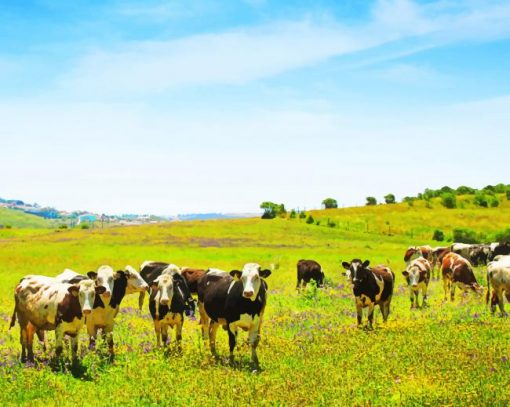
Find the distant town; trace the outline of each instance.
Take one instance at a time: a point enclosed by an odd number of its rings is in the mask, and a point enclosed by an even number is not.
[[[46,219],[58,221],[63,225],[70,227],[89,225],[94,225],[98,223],[112,225],[136,225],[174,221],[204,220],[207,219],[227,219],[259,216],[258,214],[246,213],[230,214],[214,213],[181,214],[173,216],[160,216],[149,214],[102,214],[81,210],[71,211],[59,210],[53,207],[41,206],[36,203],[31,204],[17,199],[6,199],[0,198],[0,207],[17,210]]]

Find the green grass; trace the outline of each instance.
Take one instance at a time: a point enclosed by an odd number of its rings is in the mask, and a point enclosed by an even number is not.
[[[401,272],[404,266],[402,259],[405,248],[417,241],[404,234],[388,235],[308,225],[303,222],[280,219],[270,220],[243,219],[237,220],[202,221],[97,230],[0,230],[0,259],[2,284],[0,288],[0,321],[5,321],[0,343],[0,405],[7,405],[188,405],[463,405],[507,405],[510,398],[510,322],[492,314],[480,299],[469,296],[461,302],[444,302],[441,284],[435,281],[430,286],[430,308],[412,311]],[[67,267],[83,273],[106,263],[118,268],[128,264],[137,266],[146,259],[169,261],[182,265],[198,267],[238,268],[247,262],[255,261],[265,266],[278,260],[281,266],[268,279],[270,294],[258,352],[263,371],[252,374],[249,362],[250,351],[243,343],[236,353],[236,366],[227,365],[228,337],[221,329],[218,333],[218,350],[223,359],[215,361],[201,340],[197,323],[187,320],[184,327],[182,354],[155,349],[155,337],[147,307],[140,316],[136,310],[137,296],[127,298],[116,322],[115,334],[117,357],[114,364],[108,363],[102,353],[87,353],[82,339],[83,359],[78,367],[64,366],[53,370],[43,364],[28,368],[19,363],[18,327],[7,332],[8,321],[13,309],[13,289],[21,276],[28,274],[56,275]],[[368,258],[374,263],[388,263],[398,275],[389,323],[383,325],[378,310],[374,332],[356,328],[352,294],[340,267],[340,262],[355,257]],[[295,264],[299,258],[312,258],[322,263],[330,287],[323,290],[310,289],[300,295],[295,292],[296,277]],[[393,206],[370,208],[388,215]],[[506,208],[499,208],[493,217],[506,216]],[[449,223],[454,226],[456,213],[448,211]],[[468,225],[474,228],[479,224],[476,218]],[[400,219],[397,208],[391,219]],[[479,210],[481,217],[493,210]],[[476,272],[484,285],[481,269]]]
[[[4,227],[8,226],[16,228],[47,228],[51,226],[51,222],[47,220],[37,216],[25,213],[19,210],[10,209],[8,208],[0,207],[0,224]]]

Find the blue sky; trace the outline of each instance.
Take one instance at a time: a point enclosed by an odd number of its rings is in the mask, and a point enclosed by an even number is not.
[[[165,214],[192,212],[254,212],[265,199],[286,203],[287,207],[316,208],[325,197],[334,196],[341,205],[363,204],[367,195],[380,197],[392,191],[398,198],[416,193],[428,187],[509,183],[507,167],[510,137],[510,2],[486,0],[432,1],[391,0],[363,1],[143,1],[81,1],[39,0],[0,3],[0,195],[67,209],[85,209],[108,213],[131,212]]]

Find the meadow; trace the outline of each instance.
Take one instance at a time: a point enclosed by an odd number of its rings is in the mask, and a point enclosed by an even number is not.
[[[314,218],[343,220],[335,227],[309,225],[298,219],[248,219],[171,223],[145,226],[82,230],[34,229],[0,229],[0,319],[3,323],[0,339],[0,405],[186,405],[381,405],[476,405],[507,406],[510,399],[510,324],[507,318],[492,315],[482,299],[469,295],[454,302],[444,301],[441,282],[433,281],[430,286],[429,307],[411,311],[408,292],[401,272],[404,268],[403,253],[409,244],[433,244],[430,231],[440,223],[446,231],[458,224],[482,231],[504,229],[510,210],[506,201],[500,208],[483,209],[469,208],[453,210],[397,205],[314,212]],[[181,352],[172,345],[166,350],[156,348],[153,326],[146,305],[141,314],[137,311],[137,296],[124,299],[115,327],[116,357],[114,363],[109,363],[104,348],[95,353],[85,351],[85,334],[81,342],[82,359],[77,366],[68,361],[56,367],[47,362],[54,349],[44,355],[37,345],[38,364],[27,367],[19,362],[19,326],[7,331],[13,308],[13,289],[21,277],[27,274],[56,275],[67,267],[83,273],[106,263],[120,269],[127,264],[137,267],[145,260],[160,260],[191,267],[213,267],[229,270],[254,261],[266,266],[277,261],[280,265],[267,280],[270,292],[258,352],[262,370],[254,374],[249,363],[250,351],[243,343],[236,352],[236,364],[228,364],[228,340],[226,332],[219,330],[217,345],[221,360],[214,360],[202,340],[197,321],[185,320]],[[375,330],[357,329],[352,293],[339,263],[356,257],[390,265],[396,274],[396,285],[389,322],[383,325],[379,309],[375,315]],[[302,258],[312,258],[322,264],[328,286],[321,291],[311,286],[299,295],[296,291],[296,261]],[[363,221],[370,219],[368,231],[351,226]],[[485,285],[484,268],[476,270],[480,282]],[[387,221],[396,228],[386,234]]]

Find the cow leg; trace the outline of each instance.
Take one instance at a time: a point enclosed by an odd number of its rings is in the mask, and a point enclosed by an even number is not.
[[[301,280],[298,276],[296,289],[299,291],[300,291],[301,285]]]
[[[491,297],[491,310],[492,314],[494,314],[496,310],[496,305],[498,305],[498,298],[496,290],[494,290]]]
[[[97,332],[97,328],[95,327],[94,323],[90,317],[86,319],[86,323],[87,333],[89,337],[89,350],[94,350],[96,345]]]
[[[356,304],[357,318],[357,323],[358,327],[361,326],[362,320],[363,307],[362,304],[357,302]]]
[[[209,337],[211,353],[215,356],[217,355],[215,346],[217,329],[218,329],[219,325],[219,323],[211,320],[209,324]]]
[[[103,330],[104,335],[106,340],[108,344],[108,348],[111,361],[114,357],[114,348],[113,329],[113,325],[107,325]]]
[[[41,344],[43,348],[43,352],[47,350],[47,343],[45,333],[45,331],[41,329],[39,329],[35,331]]]
[[[452,282],[450,288],[450,298],[452,302],[454,301],[456,285],[456,282]]]
[[[154,325],[156,337],[157,347],[160,347],[161,345],[161,324],[157,317],[155,320],[154,318]]]
[[[139,295],[138,303],[139,307],[139,310],[142,311],[145,295],[145,292],[140,292]]]
[[[34,362],[33,344],[33,340],[36,329],[31,323],[28,323],[26,331],[27,333],[27,341],[28,361],[30,362]]]
[[[256,349],[260,340],[260,326],[261,324],[259,319],[258,323],[252,325],[248,333],[248,340],[251,347],[252,354],[251,357],[252,362],[256,369],[260,368],[259,367],[259,362],[258,357],[256,351]]]
[[[78,348],[78,332],[73,336],[71,338],[71,343],[72,357],[73,361],[77,360]]]
[[[373,329],[373,319],[374,309],[374,305],[371,301],[370,304],[368,306],[368,327],[369,329]]]
[[[229,350],[230,352],[229,357],[230,363],[234,363],[234,352],[236,344],[237,336],[237,332],[238,334],[237,328],[233,328],[232,326],[228,325],[227,328],[229,339]]]
[[[383,322],[386,322],[389,314],[389,302],[388,300],[384,302],[382,302],[379,304],[382,316],[383,316]]]
[[[200,302],[199,301],[198,307],[199,305],[200,323],[202,332],[202,336],[203,340],[205,340],[209,339],[209,328],[208,330],[209,322],[209,318],[205,310],[204,304]]]
[[[20,342],[22,350],[21,353],[21,360],[24,364],[27,360],[27,356],[28,338],[28,324],[26,321],[22,320],[18,317],[18,319],[20,327]]]
[[[176,340],[178,345],[180,346],[182,339],[182,331],[184,318],[183,315],[180,315],[180,319],[178,321],[176,325]]]
[[[503,290],[499,289],[497,292],[498,305],[500,309],[502,317],[503,316],[507,316],[507,314],[504,308],[504,301]]]
[[[427,305],[427,301],[428,297],[427,292],[428,288],[425,284],[425,286],[422,290],[422,308],[425,308]]]
[[[63,347],[63,341],[64,333],[62,324],[58,325],[55,330],[56,346],[56,350],[55,352],[56,358],[59,358],[62,353]]]
[[[443,276],[443,280],[444,298],[445,302],[447,299],[448,292],[450,291],[450,280],[448,278],[444,277]]]

